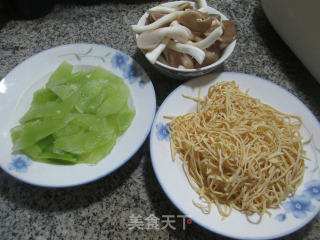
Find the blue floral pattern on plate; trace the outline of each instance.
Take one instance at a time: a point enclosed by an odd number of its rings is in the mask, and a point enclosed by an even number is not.
[[[157,129],[156,133],[158,140],[162,140],[169,141],[169,126],[166,124],[160,122],[156,124],[156,129]]]
[[[114,68],[118,68],[122,70],[124,70],[126,66],[127,65],[129,60],[129,56],[126,55],[119,52],[117,52],[112,56],[111,61],[111,63]]]
[[[142,74],[142,71],[140,66],[134,62],[131,63],[133,64],[127,64],[125,69],[124,70],[124,77],[128,79],[129,83],[133,84],[134,83],[137,81],[138,81]]]
[[[14,156],[13,156],[12,160],[13,161],[8,164],[8,168],[9,170],[23,173],[27,172],[29,166],[32,164],[32,160],[31,159],[24,155],[16,155]]]
[[[306,218],[308,215],[308,213],[316,210],[316,206],[312,204],[312,200],[316,200],[316,201],[320,202],[320,180],[314,179],[307,182],[303,185],[304,189],[301,195],[296,195],[292,197],[287,201],[282,204],[283,207],[286,212],[275,215],[275,219],[281,222],[286,221],[288,213],[292,213],[293,216],[298,219]],[[315,141],[311,132],[304,126],[306,130],[309,134],[308,140],[303,144],[309,145],[314,154],[315,158],[315,166],[310,172],[316,175],[319,169],[318,154],[320,153],[320,149],[316,145]]]
[[[283,204],[284,209],[288,212],[291,212],[295,218],[304,218],[307,216],[307,212],[310,212],[316,209],[315,208],[314,204],[313,206],[311,201],[307,196],[303,195],[298,195],[293,197],[288,201]]]
[[[134,84],[136,82],[141,78],[143,71],[139,65],[134,61],[132,60],[130,63],[130,57],[120,52],[116,52],[111,58],[111,63],[114,68],[117,68],[121,70],[123,74],[124,78],[128,80],[130,84]],[[144,87],[145,83],[143,81],[139,81],[139,85],[140,87]]]
[[[142,89],[144,87],[146,83],[144,81],[140,81],[139,84],[139,85]]]
[[[276,214],[276,218],[275,216],[276,220],[277,220],[281,222],[283,222],[286,218],[286,214],[282,213],[277,215]]]
[[[316,210],[316,208],[312,203],[312,199],[314,199],[318,201],[320,201],[320,181],[318,180],[312,180],[304,184],[304,188],[305,188],[302,194],[300,195],[296,195],[292,197],[287,201],[282,204],[284,209],[287,212],[278,214],[275,217],[275,219],[281,222],[285,221],[288,213],[292,213],[292,214],[295,218],[299,219],[307,217],[308,213]]]
[[[320,201],[320,181],[318,180],[313,180],[305,184],[305,189],[303,193],[306,196],[311,199],[316,199],[314,200]]]

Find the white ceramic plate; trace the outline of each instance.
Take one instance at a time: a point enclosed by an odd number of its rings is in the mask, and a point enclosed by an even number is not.
[[[243,239],[269,239],[286,235],[297,230],[306,224],[319,213],[320,205],[320,172],[318,160],[320,159],[320,124],[307,107],[294,96],[282,88],[269,81],[254,76],[238,73],[221,73],[208,75],[195,79],[183,84],[171,93],[162,104],[158,111],[154,121],[150,136],[150,148],[153,167],[158,180],[163,189],[169,198],[184,214],[188,216],[201,226],[219,234],[234,238]],[[203,214],[200,209],[193,205],[192,200],[198,201],[200,199],[190,186],[182,168],[182,161],[177,160],[173,162],[171,159],[167,120],[163,118],[164,115],[175,116],[184,114],[196,110],[196,105],[194,101],[182,97],[182,94],[196,97],[198,93],[198,89],[202,87],[201,96],[206,95],[209,86],[220,81],[230,81],[235,80],[242,90],[250,89],[249,96],[260,98],[264,102],[284,112],[301,116],[303,121],[303,125],[301,132],[305,139],[308,139],[313,132],[313,138],[311,142],[304,147],[311,161],[306,161],[307,168],[305,174],[303,184],[299,187],[295,196],[286,200],[279,209],[271,210],[272,216],[265,215],[259,224],[253,224],[248,221],[245,215],[233,209],[231,216],[223,220],[214,206],[210,214]],[[249,219],[256,222],[257,216],[253,216]]]
[[[106,46],[93,44],[83,44],[85,43],[60,46],[39,53],[29,58],[14,68],[0,83],[0,152],[1,168],[9,174],[18,179],[31,184],[48,187],[65,187],[78,185],[90,182],[98,179],[110,173],[118,168],[131,158],[141,146],[148,135],[154,117],[156,106],[155,92],[152,83],[144,71],[133,59],[121,52]],[[18,124],[19,119],[28,109],[31,103],[33,94],[36,90],[44,86],[49,77],[62,61],[67,61],[75,66],[75,71],[82,70],[87,70],[95,66],[101,66],[119,76],[125,79],[125,82],[130,89],[133,103],[136,110],[136,115],[129,128],[118,140],[111,153],[96,165],[82,164],[67,166],[47,164],[33,161],[24,155],[11,155],[12,143],[10,135],[10,129]]]

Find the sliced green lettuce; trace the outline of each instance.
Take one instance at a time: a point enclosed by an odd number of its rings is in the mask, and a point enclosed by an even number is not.
[[[128,107],[128,99],[130,99],[130,90],[121,78],[107,71],[101,67],[96,67],[89,71],[85,71],[73,72],[73,65],[66,62],[62,62],[55,72],[51,75],[45,87],[36,91],[30,107],[20,120],[20,124],[11,129],[11,135],[13,143],[13,151],[18,152],[22,152],[30,156],[33,160],[53,164],[61,164],[65,165],[81,163],[95,164],[111,152],[117,141],[117,138],[127,130],[131,123],[135,115],[135,110]]]

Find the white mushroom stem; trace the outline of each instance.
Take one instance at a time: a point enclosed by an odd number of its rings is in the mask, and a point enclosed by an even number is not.
[[[220,26],[213,31],[204,39],[198,42],[189,42],[189,44],[190,44],[201,49],[205,49],[212,45],[214,42],[218,40],[223,33],[223,31],[221,26]]]
[[[153,12],[166,13],[166,14],[175,12],[176,10],[174,8],[166,7],[160,5],[155,7],[154,7],[148,10],[148,12]]]
[[[170,39],[167,38],[163,39],[161,43],[155,48],[151,51],[147,52],[145,55],[147,59],[148,59],[150,63],[154,64],[157,60],[158,58],[167,46],[169,40]]]
[[[145,49],[149,50],[154,48],[166,37],[177,40],[178,41],[183,43],[187,43],[189,35],[187,31],[186,32],[183,28],[177,27],[164,27],[152,31],[148,31],[141,33],[138,37],[137,42],[137,46],[141,49]]]
[[[207,2],[205,1],[207,0],[197,0],[198,7],[199,9],[203,8],[207,8],[208,6]]]
[[[134,32],[138,33],[138,34],[146,31],[158,29],[164,25],[169,23],[176,19],[180,16],[184,14],[184,11],[176,11],[162,17],[156,21],[150,24],[146,25],[132,25],[131,28]]]
[[[168,48],[169,48],[178,52],[183,53],[189,54],[191,56],[201,65],[205,58],[205,52],[199,48],[191,45],[187,44],[178,43],[173,41],[170,41],[168,44]]]
[[[209,13],[209,8],[207,7],[203,7],[201,8],[200,8],[197,10],[203,13]]]
[[[189,34],[188,38],[189,40],[193,40],[194,38],[194,36],[191,30],[188,28],[180,24],[179,23],[177,20],[174,20],[170,25],[170,26],[182,28],[183,29],[187,32],[188,32],[188,36]]]

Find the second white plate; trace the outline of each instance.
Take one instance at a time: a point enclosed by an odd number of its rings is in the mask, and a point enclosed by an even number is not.
[[[153,167],[157,178],[164,191],[172,202],[186,215],[200,225],[210,230],[219,234],[234,238],[243,239],[269,239],[283,236],[291,233],[302,227],[317,215],[320,209],[320,172],[318,159],[320,159],[320,128],[319,123],[308,108],[297,98],[284,89],[269,81],[250,75],[238,73],[222,73],[207,75],[203,77],[194,79],[181,85],[168,96],[159,109],[154,121],[150,137],[150,148]],[[211,214],[203,214],[200,209],[193,205],[192,200],[199,200],[198,195],[194,192],[189,183],[182,168],[182,161],[178,160],[173,162],[171,158],[167,121],[163,116],[176,116],[185,114],[196,110],[196,102],[182,97],[182,94],[197,97],[199,88],[202,88],[201,96],[207,95],[208,87],[220,81],[234,81],[238,84],[241,90],[250,89],[249,95],[260,99],[265,103],[270,105],[283,112],[301,116],[303,121],[303,125],[301,132],[305,139],[309,139],[312,133],[313,135],[312,141],[304,147],[311,161],[306,161],[306,169],[303,184],[299,187],[295,196],[286,200],[284,205],[277,209],[271,210],[272,216],[264,215],[259,224],[253,224],[248,221],[245,215],[233,209],[231,216],[223,220],[214,205]]]

